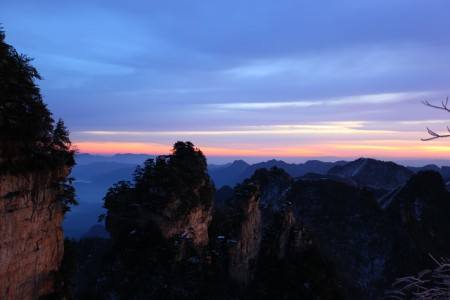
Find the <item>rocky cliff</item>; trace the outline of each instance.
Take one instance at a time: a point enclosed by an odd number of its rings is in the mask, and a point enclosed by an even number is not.
[[[64,213],[62,204],[57,199],[59,190],[54,184],[61,176],[65,176],[66,171],[61,170],[57,172],[38,171],[17,175],[0,175],[0,299],[37,299],[41,296],[54,292],[55,276],[63,257],[64,249],[63,232],[61,227]]]
[[[135,184],[124,182],[117,184],[110,190],[105,198],[105,206],[108,210],[106,221],[107,228],[112,234],[113,240],[119,242],[127,239],[131,231],[131,235],[145,231],[150,227],[154,228],[167,241],[174,239],[189,241],[198,251],[208,244],[208,229],[212,216],[214,188],[206,171],[206,161],[202,153],[190,143],[177,142],[174,146],[173,154],[159,157],[155,160],[148,160],[142,168],[138,168],[135,173]]]
[[[39,73],[30,63],[31,59],[19,53],[10,45],[6,43],[4,33],[0,28],[0,299],[37,299],[44,295],[55,294],[57,285],[56,278],[63,256],[63,232],[61,227],[64,214],[68,209],[68,205],[76,203],[73,189],[67,176],[74,162],[69,134],[62,120],[54,121],[41,96],[36,80],[40,79]]]
[[[206,160],[201,151],[188,142],[177,142],[174,146],[172,154],[158,157],[147,161],[136,170],[133,183],[127,182],[120,182],[111,188],[105,198],[105,208],[107,208],[106,227],[111,234],[113,246],[112,260],[110,264],[114,266],[113,279],[114,290],[125,299],[136,297],[145,298],[149,294],[175,298],[196,297],[201,289],[192,287],[203,281],[205,258],[209,241],[208,229],[212,218],[214,188],[207,173]]]
[[[167,240],[178,236],[191,241],[197,247],[205,247],[208,243],[208,229],[212,216],[212,206],[207,206],[199,205],[188,211],[187,214],[176,219],[172,220],[168,219],[163,216],[156,214],[152,215],[151,219],[160,229],[162,234]]]
[[[336,283],[332,264],[320,253],[302,224],[302,220],[295,217],[294,207],[286,198],[289,193],[293,180],[286,172],[278,168],[258,170],[252,177],[235,187],[233,194],[221,200],[221,205],[216,207],[210,230],[211,247],[218,258],[215,262],[226,276],[218,279],[224,281],[237,292],[236,297],[240,299],[272,299],[282,297],[289,299],[312,299],[318,297],[322,299],[340,299],[340,293]],[[221,294],[219,298],[228,294],[226,292]]]
[[[239,187],[239,199],[238,201],[240,221],[236,230],[236,240],[230,240],[232,245],[229,250],[230,254],[229,273],[231,278],[242,284],[246,285],[253,277],[254,271],[256,267],[257,259],[259,254],[262,237],[262,222],[260,206],[260,197],[258,187],[259,186],[249,185]]]

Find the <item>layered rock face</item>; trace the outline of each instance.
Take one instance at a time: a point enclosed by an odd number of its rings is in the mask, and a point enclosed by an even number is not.
[[[197,247],[205,247],[208,243],[208,228],[212,218],[212,206],[206,206],[200,205],[191,209],[186,215],[174,220],[167,219],[160,215],[153,215],[151,219],[160,229],[163,236],[167,239],[171,239],[174,237],[179,236],[189,240]]]
[[[239,203],[241,222],[237,230],[237,239],[232,241],[232,245],[229,250],[230,256],[229,273],[231,278],[242,284],[247,284],[252,279],[260,249],[262,237],[262,223],[261,212],[259,207],[260,203],[260,196],[256,186],[247,186],[247,188],[252,187],[253,191],[247,191],[246,195],[242,195],[241,203]]]
[[[225,214],[238,217],[232,230],[223,230],[221,234],[231,240],[229,251],[229,273],[231,278],[244,286],[249,284],[254,278],[260,256],[272,256],[280,258],[284,257],[289,246],[293,246],[292,231],[297,222],[291,210],[283,208],[284,204],[283,198],[291,183],[291,179],[282,169],[274,168],[270,170],[260,169],[249,179],[235,188],[232,204],[233,208]]]
[[[31,173],[16,175],[0,175],[0,299],[37,299],[41,296],[54,292],[55,276],[63,257],[64,247],[62,224],[64,214],[62,205],[56,200],[58,192],[54,185],[56,179],[65,172],[36,171]]]

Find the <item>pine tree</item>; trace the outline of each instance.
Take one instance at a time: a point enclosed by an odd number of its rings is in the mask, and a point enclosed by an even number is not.
[[[53,132],[53,141],[52,143],[54,148],[58,150],[62,150],[66,151],[70,150],[71,144],[71,142],[69,136],[69,132],[62,119],[59,119],[57,123]]]
[[[28,151],[31,148],[48,146],[51,141],[51,135],[53,127],[53,120],[50,113],[42,99],[39,88],[34,81],[41,79],[37,70],[30,64],[31,59],[25,55],[19,53],[10,45],[5,42],[5,33],[0,30],[0,140],[10,143],[19,144]],[[8,143],[1,143],[2,147]]]

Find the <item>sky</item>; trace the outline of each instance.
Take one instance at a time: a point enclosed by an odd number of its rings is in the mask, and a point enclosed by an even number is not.
[[[423,142],[419,139],[427,136],[425,127],[445,133],[450,114],[423,106],[424,99],[437,104],[450,94],[450,2],[446,0],[340,0],[216,1],[212,0],[116,1],[83,0],[73,1],[18,1],[0,1],[0,21],[7,35],[7,42],[34,59],[33,63],[44,78],[39,83],[46,102],[56,118],[63,118],[70,130],[73,142],[81,152],[110,154],[117,153],[166,153],[176,140],[189,140],[202,149],[208,157],[283,158],[294,160],[306,158],[343,158],[372,157],[386,159],[407,159],[411,158],[450,159],[450,139]]]

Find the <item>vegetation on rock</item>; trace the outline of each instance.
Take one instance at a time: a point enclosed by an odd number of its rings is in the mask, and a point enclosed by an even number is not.
[[[56,166],[66,165],[70,167],[74,165],[73,151],[69,137],[69,133],[61,119],[55,124],[50,112],[44,103],[38,86],[35,81],[41,78],[38,72],[31,64],[31,59],[25,55],[19,53],[10,45],[5,42],[5,33],[0,30],[0,164],[0,173],[18,173],[35,169],[50,169]]]

